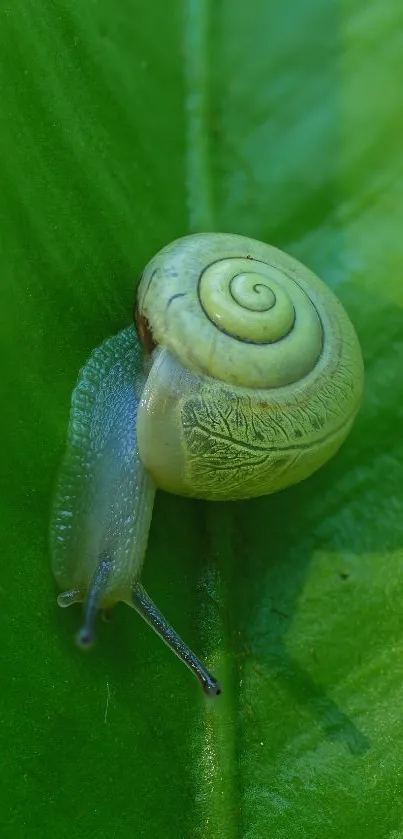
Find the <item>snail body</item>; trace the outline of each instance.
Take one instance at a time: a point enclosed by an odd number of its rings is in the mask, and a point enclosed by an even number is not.
[[[309,476],[334,455],[350,431],[363,395],[363,364],[359,343],[349,318],[334,294],[305,266],[276,248],[241,236],[222,234],[198,234],[177,240],[161,250],[146,266],[137,289],[136,324],[142,347],[133,329],[126,329],[97,348],[83,369],[73,395],[67,447],[57,490],[51,532],[54,575],[64,593],[58,596],[60,606],[84,600],[85,621],[78,639],[82,645],[92,643],[96,612],[121,600],[136,608],[198,677],[207,695],[218,694],[220,687],[162,617],[142,587],[139,578],[146,549],[156,487],[177,494],[215,500],[249,498],[276,492]]]

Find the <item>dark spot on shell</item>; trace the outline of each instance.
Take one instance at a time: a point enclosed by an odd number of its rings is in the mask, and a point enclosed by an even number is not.
[[[139,312],[137,306],[135,306],[134,315],[134,321],[139,338],[147,354],[150,354],[155,347],[156,343],[153,338],[149,323],[146,317]]]
[[[302,437],[302,432],[299,428],[295,428],[294,431],[294,435],[297,439],[298,438]]]
[[[185,295],[188,293],[184,292],[180,292],[182,293],[177,293],[171,296],[168,301],[167,303],[167,307],[166,308],[168,309],[172,303],[173,302],[177,299],[187,296]]]
[[[315,417],[313,417],[311,421],[311,426],[317,430],[323,427],[323,419]]]

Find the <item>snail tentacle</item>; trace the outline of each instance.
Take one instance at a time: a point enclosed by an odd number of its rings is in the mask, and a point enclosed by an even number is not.
[[[210,697],[217,696],[221,694],[221,688],[217,679],[209,672],[181,638],[160,612],[138,580],[133,587],[132,598],[132,604],[135,609],[154,630],[164,642],[191,671],[195,675],[202,687],[205,694]]]

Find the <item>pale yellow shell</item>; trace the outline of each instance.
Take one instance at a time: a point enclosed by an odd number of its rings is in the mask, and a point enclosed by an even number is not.
[[[353,327],[343,307],[330,289],[300,262],[273,247],[242,236],[223,234],[197,234],[177,240],[164,248],[147,265],[138,288],[137,305],[159,348],[141,400],[137,428],[140,456],[159,487],[175,493],[215,499],[245,498],[274,492],[307,477],[334,454],[348,434],[359,407],[363,389],[363,365],[360,347]]]

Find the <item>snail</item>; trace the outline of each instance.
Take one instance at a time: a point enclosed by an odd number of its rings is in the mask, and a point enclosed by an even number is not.
[[[76,640],[82,648],[94,643],[96,614],[122,601],[137,610],[199,680],[207,696],[219,695],[221,688],[216,678],[207,670],[160,613],[140,582],[156,490],[210,500],[250,498],[277,492],[310,476],[336,453],[350,431],[362,399],[364,376],[362,356],[356,333],[342,305],[326,285],[293,257],[267,244],[238,235],[200,233],[179,238],[158,252],[146,267],[138,283],[134,326],[125,329],[95,350],[81,371],[73,393],[66,450],[57,486],[51,525],[52,568],[59,589],[58,604],[63,607],[84,602],[84,620]]]

